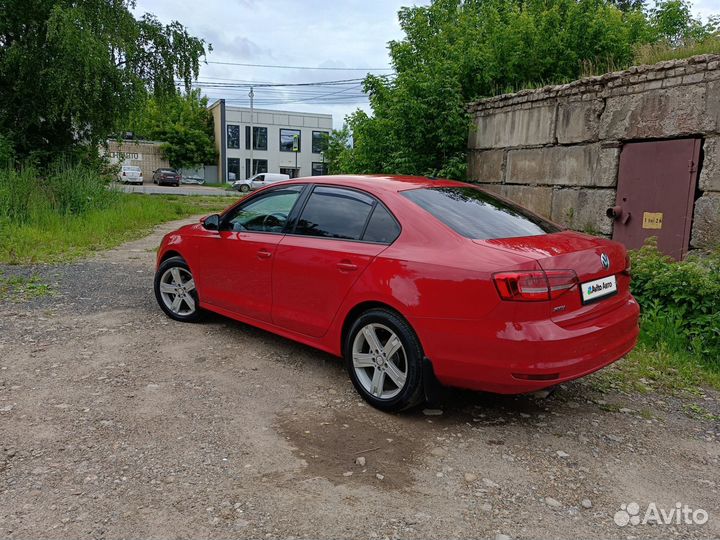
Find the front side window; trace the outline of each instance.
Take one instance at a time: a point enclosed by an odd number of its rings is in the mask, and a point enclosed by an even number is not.
[[[253,144],[254,142],[253,150],[267,150],[267,127],[261,127],[253,126]],[[245,126],[245,148],[249,150],[250,148],[250,126]]]
[[[315,187],[299,219],[294,232],[301,235],[340,239],[361,240],[370,213],[373,209],[375,201],[372,197],[355,191],[340,188],[328,187]]]
[[[423,188],[404,191],[403,195],[463,236],[474,239],[492,239],[542,235],[560,231],[557,226],[511,203],[499,199],[488,193],[472,187],[444,187],[442,188]]]
[[[240,149],[240,125],[227,124],[227,148],[234,149]]]
[[[238,207],[223,219],[223,229],[238,232],[244,231],[281,233],[287,223],[288,217],[304,186],[288,186],[273,190]]]
[[[318,154],[326,150],[329,136],[329,133],[324,131],[312,131],[312,152]]]
[[[300,130],[280,128],[280,151],[287,152],[299,152],[301,147],[301,134]]]

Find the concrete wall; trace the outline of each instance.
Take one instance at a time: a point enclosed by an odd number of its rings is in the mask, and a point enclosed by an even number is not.
[[[623,143],[635,140],[673,138],[690,135],[703,136],[704,158],[698,183],[699,195],[695,207],[691,245],[698,248],[720,247],[720,55],[703,55],[684,60],[671,61],[583,79],[568,84],[552,86],[484,99],[469,106],[474,120],[469,136],[469,179],[489,189],[515,200],[541,214],[575,229],[583,229],[608,235],[612,234],[612,223],[605,215],[605,209],[614,204],[620,152]]]

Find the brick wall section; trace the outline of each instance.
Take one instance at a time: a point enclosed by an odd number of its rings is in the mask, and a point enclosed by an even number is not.
[[[720,247],[720,55],[702,55],[683,60],[670,61],[582,79],[568,84],[549,86],[481,100],[469,106],[474,120],[469,136],[469,178],[486,188],[515,200],[541,214],[575,229],[584,229],[608,235],[612,234],[612,223],[605,215],[606,208],[614,205],[621,145],[627,141],[702,135],[704,158],[698,184],[701,194],[695,205],[691,246],[699,248]]]

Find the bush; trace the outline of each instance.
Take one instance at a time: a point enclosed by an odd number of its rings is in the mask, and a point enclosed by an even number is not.
[[[105,208],[116,199],[117,193],[108,188],[109,178],[94,167],[83,165],[58,165],[50,168],[45,175],[39,174],[37,169],[30,166],[17,169],[9,167],[0,169],[0,220],[6,219],[14,222],[25,223],[41,221],[51,215],[81,214],[91,210]]]
[[[633,280],[632,290],[642,309],[642,341],[649,345],[664,348],[670,351],[688,351],[700,357],[703,363],[716,370],[720,370],[720,252],[704,257],[692,255],[683,261],[677,262],[659,252],[655,240],[651,239],[639,250],[631,252]]]

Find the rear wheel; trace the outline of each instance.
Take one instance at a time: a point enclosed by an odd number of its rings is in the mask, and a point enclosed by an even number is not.
[[[384,309],[372,309],[363,313],[352,325],[346,337],[344,351],[348,372],[355,388],[366,401],[378,409],[391,412],[404,410],[420,403],[423,397],[422,374],[422,364],[423,352],[419,341],[413,330],[406,321],[394,312]]]
[[[155,275],[154,288],[157,301],[163,311],[172,319],[183,322],[194,322],[198,320],[200,314],[198,297],[193,277],[189,267],[183,258],[175,256],[163,261]]]

